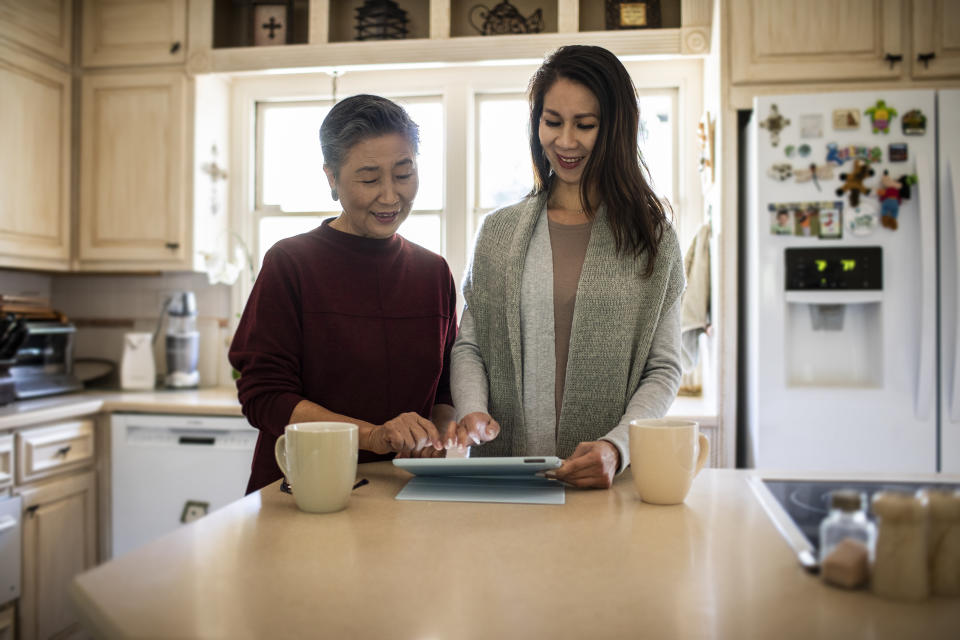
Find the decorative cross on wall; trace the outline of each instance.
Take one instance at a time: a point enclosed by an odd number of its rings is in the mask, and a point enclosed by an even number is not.
[[[271,16],[269,22],[263,24],[262,28],[269,31],[269,38],[273,40],[275,36],[274,31],[282,28],[283,27],[282,23],[276,21],[274,16]]]
[[[220,180],[225,180],[228,176],[227,172],[218,165],[216,159],[218,154],[218,150],[215,143],[211,148],[211,161],[201,165],[201,171],[211,177],[211,192],[210,203],[211,215],[216,215],[219,210],[219,205],[217,195],[217,182]]]

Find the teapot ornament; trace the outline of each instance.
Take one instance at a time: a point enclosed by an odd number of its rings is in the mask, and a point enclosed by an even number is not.
[[[518,9],[505,0],[491,9],[483,5],[476,5],[470,10],[469,19],[471,26],[483,35],[538,33],[543,30],[543,24],[542,9],[538,9],[525,19]]]

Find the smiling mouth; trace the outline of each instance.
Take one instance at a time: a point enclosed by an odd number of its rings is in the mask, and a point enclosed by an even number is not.
[[[378,222],[385,223],[391,223],[396,220],[400,213],[399,211],[393,211],[389,212],[371,212]]]
[[[567,169],[572,169],[577,167],[581,163],[585,156],[576,156],[570,157],[557,154],[558,163],[562,168]]]

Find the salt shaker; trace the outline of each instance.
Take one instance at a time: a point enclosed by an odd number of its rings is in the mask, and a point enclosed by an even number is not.
[[[931,489],[923,489],[918,492],[928,500],[929,506],[928,557],[930,588],[933,595],[946,596],[960,596],[960,492]]]
[[[873,496],[872,509],[878,521],[876,545],[871,587],[876,594],[889,598],[905,600],[923,600],[929,595],[927,543],[927,528],[928,504],[925,496],[893,491],[880,491]]]
[[[873,545],[875,532],[874,525],[868,520],[864,509],[865,503],[865,495],[861,492],[853,490],[838,490],[830,493],[830,510],[828,515],[820,524],[820,559],[822,563],[839,543],[845,539],[853,539],[861,543],[869,550]]]

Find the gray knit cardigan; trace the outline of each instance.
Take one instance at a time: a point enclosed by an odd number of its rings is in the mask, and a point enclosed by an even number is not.
[[[653,338],[662,314],[672,307],[682,293],[684,285],[683,265],[678,241],[672,226],[664,229],[652,275],[644,276],[649,257],[618,256],[609,224],[601,208],[595,220],[579,282],[571,333],[564,394],[557,434],[557,456],[568,457],[580,442],[598,440],[617,424],[640,383]],[[463,285],[463,295],[475,321],[476,342],[483,357],[489,384],[489,413],[501,424],[501,436],[470,453],[476,456],[516,455],[524,449],[523,388],[523,339],[521,333],[521,285],[528,246],[539,216],[546,204],[546,193],[496,211],[484,220]]]

